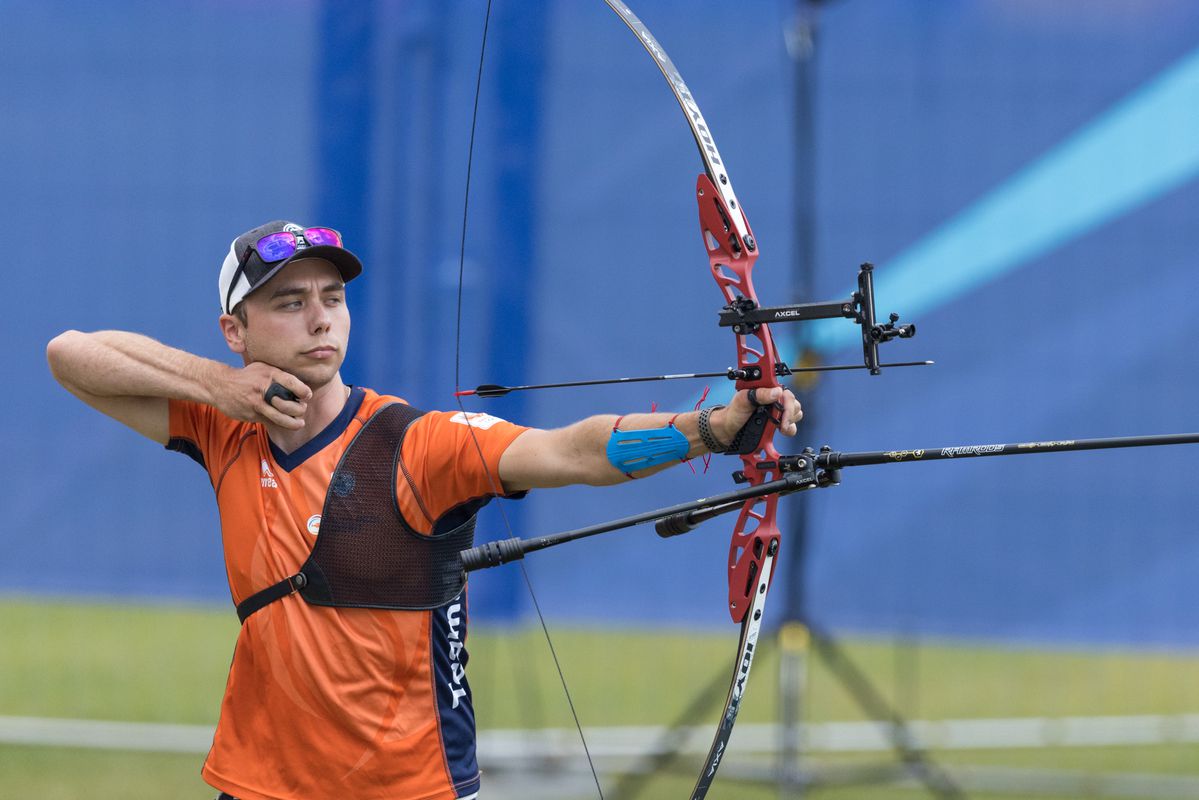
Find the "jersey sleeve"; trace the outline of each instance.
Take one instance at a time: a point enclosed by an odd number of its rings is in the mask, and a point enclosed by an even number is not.
[[[429,412],[412,424],[405,437],[401,453],[404,470],[398,481],[401,485],[407,483],[421,506],[421,515],[431,524],[444,516],[447,512],[467,506],[477,509],[489,499],[504,494],[499,478],[499,462],[506,448],[528,428],[489,415],[458,412]],[[524,496],[522,492],[512,496]]]
[[[170,399],[169,404],[169,436],[166,449],[179,452],[190,457],[211,473],[220,462],[220,451],[223,442],[229,438],[230,430],[236,423],[223,416],[214,407],[189,401]]]

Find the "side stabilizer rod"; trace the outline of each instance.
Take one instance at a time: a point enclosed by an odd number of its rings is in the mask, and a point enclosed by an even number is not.
[[[525,554],[579,539],[680,515],[719,509],[712,516],[741,508],[747,500],[774,494],[786,494],[812,487],[816,482],[816,471],[809,460],[805,467],[785,474],[778,479],[716,495],[607,522],[540,537],[522,539],[517,537],[485,543],[461,552],[459,557],[466,572],[499,565],[523,558]],[[663,537],[686,532],[689,528],[671,533],[660,533]]]
[[[884,451],[834,452],[826,447],[817,453],[809,449],[800,454],[780,456],[778,463],[780,478],[713,496],[559,533],[526,539],[516,537],[487,543],[462,551],[459,557],[466,572],[497,566],[523,558],[525,554],[568,542],[649,522],[655,522],[658,534],[664,538],[687,533],[709,519],[741,509],[747,501],[773,494],[788,494],[808,489],[837,485],[840,481],[840,469],[847,467],[984,457],[1191,444],[1199,444],[1199,432],[1142,436],[955,446]]]

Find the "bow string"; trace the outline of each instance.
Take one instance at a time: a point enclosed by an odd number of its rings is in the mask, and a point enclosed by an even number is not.
[[[478,457],[489,482],[492,494],[498,497],[504,494],[501,482],[488,466],[469,414],[461,398],[469,393],[461,391],[461,366],[462,316],[466,244],[469,216],[470,188],[479,103],[486,59],[486,48],[493,0],[488,0],[482,33],[470,132],[464,193],[458,272],[458,285],[456,310],[455,357],[455,397]],[[584,750],[585,756],[600,800],[604,797],[602,787],[560,662],[528,572],[521,563],[520,570],[548,647]],[[514,537],[513,529],[501,504],[498,508],[500,517],[510,537]]]

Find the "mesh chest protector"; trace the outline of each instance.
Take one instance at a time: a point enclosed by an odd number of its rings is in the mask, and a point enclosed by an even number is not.
[[[425,413],[402,403],[391,403],[373,415],[349,445],[332,476],[325,499],[318,535],[310,555],[298,573],[245,599],[237,608],[241,621],[268,604],[297,591],[309,604],[328,606],[412,610],[432,609],[442,606],[462,592],[466,578],[458,553],[472,546],[476,519],[474,513],[451,529],[427,535],[416,532],[405,521],[396,502],[396,488],[401,469],[400,450],[409,425]]]

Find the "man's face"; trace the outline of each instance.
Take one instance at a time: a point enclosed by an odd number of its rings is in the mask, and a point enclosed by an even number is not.
[[[247,324],[242,330],[243,355],[248,361],[261,361],[283,369],[299,378],[315,391],[328,383],[336,376],[345,357],[351,320],[345,304],[345,289],[338,270],[328,261],[312,258],[292,261],[265,284],[245,298]]]

